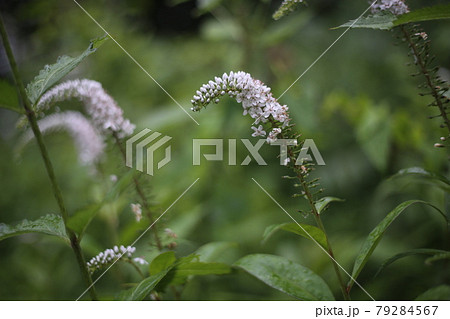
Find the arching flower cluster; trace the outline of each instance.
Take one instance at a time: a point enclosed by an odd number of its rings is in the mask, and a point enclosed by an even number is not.
[[[80,163],[84,165],[93,165],[98,162],[103,154],[105,146],[102,138],[97,130],[89,120],[80,113],[75,111],[66,111],[68,112],[54,113],[38,121],[38,126],[43,134],[50,133],[55,131],[66,130],[74,140],[78,153]],[[34,135],[30,128],[22,137],[21,147],[25,146],[30,141],[33,139]]]
[[[145,259],[138,257],[132,258],[132,256],[135,252],[137,248],[130,246],[124,247],[123,245],[119,246],[121,247],[115,246],[111,249],[107,249],[91,259],[87,264],[87,266],[90,272],[93,273],[106,265],[108,265],[119,259],[124,258],[144,266],[149,263]]]
[[[401,15],[406,13],[410,11],[404,0],[379,0],[374,4],[372,5],[371,9],[372,13],[377,13],[381,11],[389,10],[391,12],[396,15]],[[369,0],[369,4],[374,2]]]
[[[123,117],[123,110],[119,107],[114,99],[109,95],[105,91],[100,83],[92,80],[85,79],[79,80],[78,79],[64,82],[54,87],[42,96],[37,106],[37,112],[41,112],[47,109],[54,104],[72,98],[76,98],[83,102],[87,113],[88,113],[97,129],[103,133],[111,131],[117,133],[118,137],[122,138],[132,134],[135,127],[129,120]]]
[[[228,74],[224,73],[221,77],[215,77],[214,81],[210,81],[202,86],[196,93],[191,101],[193,105],[192,111],[198,111],[212,102],[218,103],[221,97],[227,94],[243,105],[243,115],[249,115],[254,121],[254,125],[261,123],[265,123],[269,121],[278,123],[269,133],[268,142],[275,140],[277,136],[282,130],[276,126],[283,128],[289,125],[290,119],[287,106],[279,103],[273,96],[270,88],[260,81],[254,78],[249,74],[240,70],[239,72],[231,72]],[[267,134],[264,130],[263,125],[256,126],[251,126],[254,131],[253,136],[261,136],[265,137]]]

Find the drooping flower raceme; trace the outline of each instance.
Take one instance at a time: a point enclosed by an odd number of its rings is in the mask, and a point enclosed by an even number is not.
[[[381,11],[389,10],[391,12],[396,15],[400,15],[409,12],[409,9],[404,0],[378,0],[377,3],[373,4],[371,8],[372,13],[377,13]],[[374,2],[369,0],[369,4]]]
[[[196,93],[191,101],[193,105],[192,111],[198,111],[212,102],[218,103],[221,97],[226,94],[235,99],[238,103],[242,103],[244,116],[248,114],[254,120],[253,124],[257,125],[260,123],[275,122],[278,124],[271,126],[278,126],[282,128],[289,126],[290,119],[287,106],[279,103],[273,96],[270,88],[260,81],[254,78],[249,74],[243,71],[235,72],[232,71],[228,74],[224,73],[221,77],[215,77],[214,81],[210,81],[202,86]],[[253,136],[266,136],[267,134],[264,130],[263,125],[251,126],[254,131]],[[280,128],[276,127],[269,133],[268,142],[275,140],[277,135],[282,132]]]
[[[111,249],[107,249],[91,259],[87,264],[89,271],[93,273],[98,270],[105,266],[110,264],[119,259],[131,261],[143,265],[149,264],[145,259],[138,257],[132,258],[132,256],[135,252],[137,248],[130,246],[124,247],[123,245],[119,246],[121,247],[115,246]]]
[[[119,107],[114,99],[109,95],[105,91],[100,83],[92,80],[85,79],[79,80],[78,79],[64,82],[54,87],[42,96],[37,106],[37,113],[45,110],[55,103],[72,98],[76,98],[84,103],[86,111],[90,116],[94,124],[102,133],[111,132],[115,132],[121,138],[131,135],[136,127],[128,119],[123,118],[123,110]]]
[[[38,125],[42,133],[49,133],[54,131],[65,130],[69,133],[74,140],[77,149],[80,163],[84,165],[92,165],[99,161],[100,158],[104,151],[105,145],[101,136],[97,130],[88,119],[80,113],[75,111],[69,111],[65,112],[52,114],[38,121]],[[21,143],[21,147],[25,146],[29,141],[33,139],[34,135],[30,128],[24,135]]]
[[[304,2],[303,0],[283,0],[278,10],[273,14],[273,18],[276,20],[277,20],[295,10],[298,5]]]

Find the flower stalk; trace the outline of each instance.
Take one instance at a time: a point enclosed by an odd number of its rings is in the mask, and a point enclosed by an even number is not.
[[[433,105],[436,105],[444,122],[443,126],[447,128],[450,135],[450,122],[443,102],[442,101],[442,96],[434,83],[434,78],[427,66],[426,62],[423,58],[420,49],[412,38],[408,30],[403,26],[401,26],[400,29],[403,35],[411,50],[416,64],[419,69],[420,73],[425,77],[426,84],[430,90],[430,93],[435,100]]]
[[[257,127],[252,126],[254,137],[260,136],[265,137],[268,143],[273,143],[279,138],[293,140],[297,142],[295,146],[288,146],[284,166],[291,166],[300,182],[303,189],[303,194],[311,207],[311,211],[318,226],[325,235],[328,247],[327,252],[332,262],[343,296],[345,300],[350,300],[349,293],[345,285],[337,262],[324,226],[321,220],[320,215],[315,205],[314,195],[311,191],[312,183],[307,181],[306,178],[311,169],[306,165],[297,162],[295,155],[299,148],[298,141],[299,136],[291,132],[294,125],[290,124],[291,120],[288,107],[279,103],[273,96],[270,88],[260,81],[253,78],[250,74],[241,71],[237,72],[224,73],[221,77],[215,77],[214,81],[210,81],[206,84],[202,85],[193,97],[191,101],[193,111],[199,111],[211,103],[218,103],[223,95],[228,95],[235,99],[238,103],[242,103],[243,109],[243,115],[248,115],[254,120],[253,125],[262,124]],[[263,125],[267,125],[270,130],[269,134],[267,134]]]
[[[133,182],[137,193],[141,200],[144,211],[148,217],[152,226],[153,233],[156,245],[159,251],[162,251],[163,247],[160,239],[158,233],[158,229],[147,199],[141,186],[138,179],[133,175]],[[126,161],[126,152],[121,142],[120,138],[116,132],[113,132],[113,135],[115,142],[119,149],[122,155],[124,161]]]
[[[27,119],[34,134],[49,178],[51,183],[53,193],[57,202],[61,215],[65,225],[67,235],[68,235],[72,249],[74,253],[83,279],[89,289],[90,295],[92,300],[98,300],[94,286],[92,284],[92,279],[87,268],[81,249],[79,239],[75,233],[71,229],[67,227],[67,222],[69,217],[66,209],[61,191],[57,182],[52,163],[45,145],[43,139],[37,120],[36,115],[28,98],[20,75],[3,21],[2,17],[0,15],[0,31],[6,53],[12,72],[15,83],[20,95]]]

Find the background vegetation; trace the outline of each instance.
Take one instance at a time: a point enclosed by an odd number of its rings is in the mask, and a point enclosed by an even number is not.
[[[324,217],[339,262],[349,271],[364,238],[391,209],[406,199],[423,199],[445,209],[444,193],[434,185],[387,178],[403,168],[419,166],[433,172],[448,173],[448,159],[445,150],[434,148],[436,137],[443,134],[437,121],[430,120],[429,98],[417,95],[418,80],[408,75],[414,73],[406,45],[397,45],[396,32],[369,30],[350,30],[322,60],[282,97],[280,102],[289,106],[293,118],[304,137],[314,139],[327,165],[316,169],[326,193],[346,200],[331,207]],[[192,167],[192,138],[248,138],[250,121],[242,117],[240,106],[229,98],[207,111],[193,115],[201,125],[195,125],[164,92],[135,65],[113,41],[107,41],[97,52],[85,60],[68,78],[87,78],[99,81],[124,110],[126,117],[137,125],[137,131],[146,127],[172,137],[173,161],[152,177],[146,176],[155,209],[162,213],[198,176],[200,181],[160,221],[160,229],[171,228],[177,235],[177,254],[185,255],[212,241],[234,242],[218,259],[229,264],[248,253],[268,253],[283,256],[313,269],[326,280],[338,296],[339,289],[327,256],[309,242],[287,233],[279,233],[262,245],[262,233],[270,224],[288,222],[288,218],[250,179],[255,177],[290,213],[306,208],[305,201],[290,196],[295,192],[290,181],[280,178],[290,172],[278,165],[275,149],[265,148],[269,166],[228,166],[226,162],[205,162],[199,167]],[[329,29],[356,17],[368,7],[366,1],[310,0],[308,6],[278,21],[271,18],[280,1],[155,1],[133,0],[124,2],[100,0],[80,2],[157,80],[187,110],[190,106],[190,99],[201,84],[224,72],[242,70],[265,82],[278,97],[342,32]],[[395,262],[374,279],[374,275],[385,258],[409,249],[427,247],[446,249],[444,224],[426,207],[414,206],[391,226],[358,280],[378,300],[412,300],[425,290],[450,280],[445,263],[424,264],[424,257],[415,256]],[[104,34],[72,1],[47,0],[43,1],[11,1],[0,6],[24,80],[28,83],[45,64],[52,63],[62,54],[79,54],[91,39]],[[73,255],[60,239],[30,234],[0,242],[0,300],[75,299],[84,289]],[[0,222],[9,223],[58,211],[36,145],[32,144],[18,156],[15,151],[21,132],[15,128],[19,115],[0,108]],[[68,134],[54,134],[45,137],[69,211],[73,211],[95,201],[110,185],[105,178],[99,180],[78,164],[76,150]],[[87,259],[116,244],[129,245],[148,224],[136,222],[129,205],[137,200],[129,190],[103,208],[89,227],[82,244]],[[269,288],[243,271],[228,275],[193,278],[180,294],[183,300],[285,300],[291,297]],[[449,21],[444,20],[422,24],[432,41],[431,47],[444,76],[449,76],[450,62]],[[140,280],[129,264],[117,264],[96,285],[100,295],[112,298],[125,283]],[[126,170],[116,149],[110,145],[102,176],[122,175]],[[136,246],[149,261],[154,252],[148,233]],[[0,50],[0,80],[13,83],[4,53]],[[351,298],[365,300],[367,296],[355,286]],[[409,1],[411,8],[427,5],[428,1]],[[80,107],[75,101],[60,106]],[[246,156],[242,147],[238,156],[242,161]],[[305,221],[299,212],[295,218]],[[166,299],[174,298],[168,291]]]

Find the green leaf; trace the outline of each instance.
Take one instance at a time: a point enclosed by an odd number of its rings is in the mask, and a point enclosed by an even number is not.
[[[388,30],[394,27],[394,21],[396,20],[396,16],[389,11],[385,11],[385,12],[373,15],[370,15],[366,17],[362,17],[356,20],[351,20],[348,22],[337,27],[331,29],[346,28],[366,28],[382,30]]]
[[[62,219],[59,215],[49,214],[38,219],[33,221],[25,220],[14,226],[1,223],[0,226],[0,241],[10,237],[28,233],[38,233],[56,236],[68,240],[65,229],[64,223]]]
[[[149,270],[150,274],[155,274],[159,273],[168,269],[174,264],[176,260],[175,254],[173,251],[169,251],[161,254],[154,258],[149,267]]]
[[[150,276],[142,281],[134,287],[122,292],[117,299],[123,301],[139,301],[144,299],[147,295],[151,293],[159,282],[166,276],[170,269],[170,266],[169,268],[159,273]]]
[[[58,58],[57,63],[50,65],[46,65],[34,79],[34,80],[27,85],[26,91],[29,99],[32,104],[36,104],[41,96],[51,87],[62,78],[74,69],[85,58],[96,51],[98,47],[103,44],[108,38],[106,35],[101,37],[91,40],[89,47],[80,55],[74,58],[65,55]]]
[[[210,242],[198,248],[195,254],[199,256],[199,260],[202,262],[213,262],[211,261],[220,262],[224,262],[234,255],[237,249],[238,244],[233,242]]]
[[[361,17],[358,21],[353,20],[332,29],[345,28],[369,28],[383,30],[388,30],[394,27],[409,23],[411,23],[441,19],[446,19],[450,18],[450,4],[446,4],[423,8],[398,16],[396,16],[388,11],[365,17]]]
[[[407,176],[411,176],[415,177],[420,178],[440,188],[445,191],[450,193],[450,181],[444,176],[430,172],[420,167],[410,167],[412,168],[403,169],[391,177],[389,178],[392,179],[399,178]]]
[[[420,295],[414,300],[418,301],[446,301],[450,300],[450,286],[446,285],[442,285],[430,289],[426,291]]]
[[[408,251],[397,254],[384,261],[378,270],[374,277],[378,276],[381,271],[388,266],[398,260],[405,257],[416,255],[432,255],[446,253],[446,251],[433,249],[414,249]]]
[[[448,251],[442,251],[438,253],[431,257],[426,259],[425,262],[427,264],[431,264],[436,261],[446,260],[450,259],[450,252]]]
[[[299,225],[296,223],[284,223],[282,224],[277,224],[269,226],[265,229],[263,236],[263,242],[266,242],[273,234],[279,230],[282,230],[293,233],[311,240],[311,237],[324,248],[327,250],[328,249],[326,237],[322,230],[314,226],[306,224],[299,223]],[[300,224],[303,228],[299,227]]]
[[[428,21],[442,19],[450,19],[450,4],[446,4],[444,5],[439,5],[428,7],[423,8],[416,10],[410,12],[399,16],[394,22],[394,26],[398,26],[404,24],[415,22]]]
[[[254,254],[243,257],[234,264],[237,267],[242,269],[265,283],[271,287],[281,291],[293,297],[301,300],[314,301],[318,300],[323,301],[334,300],[333,295],[329,288],[322,278],[309,269],[293,262],[283,257],[263,254]]]
[[[77,233],[81,239],[87,227],[95,216],[97,212],[101,209],[102,205],[100,204],[94,204],[83,208],[74,213],[72,216],[70,216],[67,222],[67,227],[71,229]]]
[[[367,262],[387,229],[392,222],[407,208],[412,205],[417,203],[421,203],[429,206],[433,208],[439,212],[444,218],[447,221],[445,214],[439,210],[436,206],[421,200],[410,200],[400,204],[393,210],[374,228],[365,241],[361,248],[355,261],[352,273],[352,279],[349,280],[348,286],[350,289],[354,282],[354,281],[358,276]]]
[[[318,213],[320,214],[325,210],[327,209],[328,205],[332,202],[342,202],[345,200],[334,197],[325,197],[315,202],[315,206]]]
[[[216,275],[220,275],[227,274],[231,272],[231,268],[228,264],[218,263],[191,262],[187,263],[181,263],[175,266],[170,272],[166,278],[171,278],[164,284],[169,285],[178,285],[183,284],[187,281],[189,277],[193,276]]]

